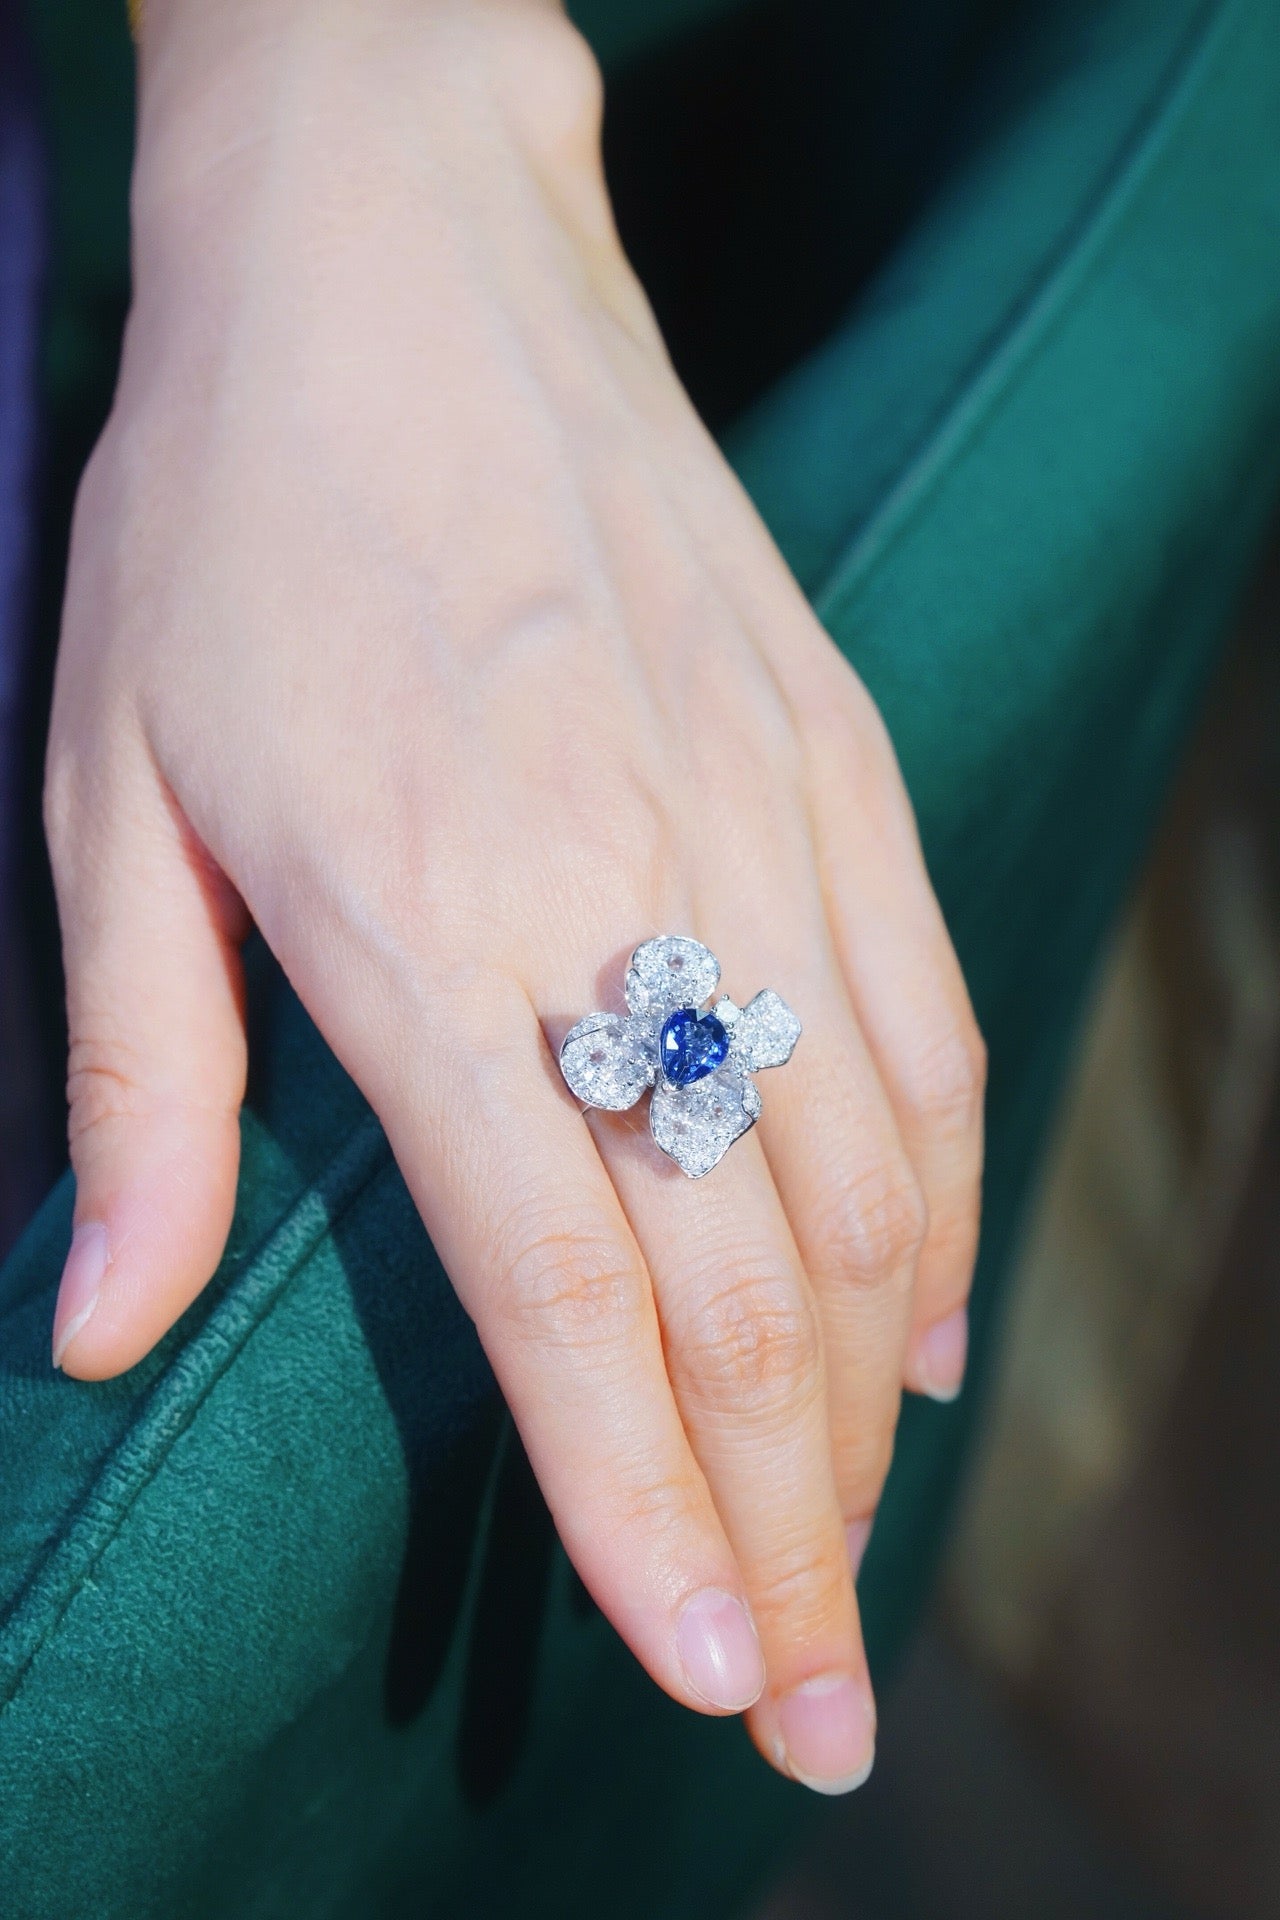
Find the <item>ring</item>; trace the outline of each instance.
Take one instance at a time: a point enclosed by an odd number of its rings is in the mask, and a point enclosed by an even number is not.
[[[689,937],[663,936],[643,942],[632,955],[624,982],[628,1015],[595,1012],[574,1024],[561,1045],[558,1064],[569,1087],[587,1106],[612,1111],[628,1110],[651,1088],[650,1128],[654,1142],[692,1178],[710,1172],[734,1141],[753,1126],[761,1113],[761,1096],[750,1074],[788,1062],[801,1032],[801,1022],[776,992],[764,988],[743,1008],[726,996],[707,1007],[720,979],[719,961],[709,949]]]

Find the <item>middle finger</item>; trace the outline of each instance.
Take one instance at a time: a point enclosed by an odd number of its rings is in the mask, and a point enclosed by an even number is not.
[[[764,1652],[769,1685],[750,1717],[753,1734],[767,1758],[805,1783],[828,1792],[842,1791],[866,1776],[874,1746],[874,1713],[833,1474],[820,1318],[757,1135],[740,1142],[709,1178],[692,1181],[658,1154],[643,1123],[593,1114],[597,1140],[650,1271],[675,1400],[743,1574]]]

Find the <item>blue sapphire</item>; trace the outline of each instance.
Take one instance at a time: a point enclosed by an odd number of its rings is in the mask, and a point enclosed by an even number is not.
[[[695,1008],[683,1008],[672,1013],[664,1023],[659,1040],[659,1055],[663,1075],[670,1084],[679,1087],[687,1086],[713,1073],[727,1057],[730,1039],[721,1020],[713,1012],[699,1016]]]

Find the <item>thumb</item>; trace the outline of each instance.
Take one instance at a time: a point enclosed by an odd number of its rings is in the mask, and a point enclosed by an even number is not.
[[[88,782],[78,769],[49,774],[46,819],[61,921],[67,982],[69,1140],[76,1187],[73,1239],[59,1289],[53,1329],[53,1362],[81,1379],[101,1379],[123,1372],[147,1353],[197,1295],[218,1265],[232,1218],[239,1153],[238,1117],[247,1071],[239,945],[248,927],[243,905],[191,831],[148,760],[130,773]]]

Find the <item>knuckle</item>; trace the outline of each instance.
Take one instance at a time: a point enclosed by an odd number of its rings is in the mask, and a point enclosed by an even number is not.
[[[966,1303],[973,1280],[983,1210],[976,1182],[966,1195],[948,1199],[931,1214],[928,1239],[920,1257],[914,1308],[918,1316],[927,1304],[930,1319],[942,1319]]]
[[[520,1226],[499,1266],[498,1308],[507,1331],[522,1343],[560,1350],[596,1349],[615,1343],[620,1333],[633,1326],[643,1309],[645,1289],[642,1275],[622,1244],[605,1229],[559,1221],[550,1225],[535,1219]]]
[[[640,1470],[630,1471],[624,1466],[618,1472],[616,1497],[617,1531],[621,1537],[643,1533],[651,1544],[665,1540],[683,1543],[697,1522],[697,1501],[693,1486],[676,1478],[656,1478]]]
[[[145,1081],[127,1048],[118,1041],[99,1038],[73,1037],[69,1048],[66,1091],[68,1108],[68,1136],[72,1149],[88,1133],[110,1121],[138,1117],[146,1108]]]
[[[601,863],[601,869],[619,877],[631,875],[644,900],[668,883],[678,851],[667,794],[659,793],[639,769],[625,760],[604,771],[589,728],[582,728],[558,750],[556,829],[570,831],[574,859],[580,862],[583,854]]]
[[[540,140],[577,151],[593,151],[598,144],[604,109],[604,80],[599,61],[584,35],[564,16],[553,10],[547,19],[540,15],[507,22],[507,55],[524,86],[516,94],[516,109],[522,111],[528,98],[537,99],[540,111],[531,130]],[[534,76],[537,91],[531,91],[530,74]]]
[[[927,1129],[956,1133],[975,1131],[980,1124],[986,1084],[986,1049],[975,1022],[971,1019],[952,1025],[913,1063],[907,1096],[918,1124]]]
[[[817,793],[836,794],[868,811],[873,820],[900,809],[905,798],[896,753],[886,722],[866,687],[840,660],[841,671],[828,689],[828,699],[806,710],[806,752]]]
[[[844,1559],[823,1551],[816,1542],[805,1541],[780,1554],[752,1587],[752,1608],[762,1624],[783,1623],[788,1638],[796,1645],[818,1638],[842,1612],[847,1571]]]
[[[893,1421],[887,1426],[850,1426],[838,1434],[834,1450],[836,1477],[845,1510],[874,1507],[887,1478],[893,1457],[895,1437]]]
[[[932,1214],[926,1247],[922,1253],[920,1282],[921,1290],[944,1301],[949,1309],[962,1305],[968,1293],[979,1235],[981,1210],[979,1184],[975,1178],[963,1191],[950,1195]]]
[[[706,1294],[690,1312],[683,1326],[674,1361],[688,1389],[714,1413],[732,1413],[746,1409],[790,1411],[815,1388],[821,1367],[820,1339],[815,1312],[806,1292],[793,1274],[776,1268],[759,1267]]]
[[[836,1182],[826,1200],[826,1214],[818,1229],[825,1260],[834,1272],[863,1286],[883,1285],[919,1256],[928,1232],[929,1220],[924,1194],[905,1155],[892,1154],[856,1170],[842,1182]]]
[[[605,84],[601,65],[585,36],[571,25],[567,34],[562,32],[558,49],[562,85],[564,89],[564,126],[570,142],[576,147],[593,152],[598,147],[605,108]]]
[[[238,1122],[243,1086],[242,1077],[233,1070],[225,1087],[212,1083],[198,1089],[183,1089],[156,1079],[153,1063],[133,1050],[100,1016],[92,1033],[74,1032],[69,1046],[66,1089],[69,1143],[73,1151],[87,1137],[115,1122],[153,1122],[161,1118],[184,1129],[220,1129]]]

